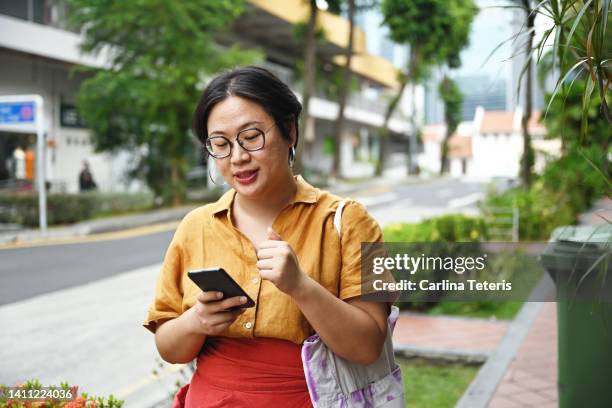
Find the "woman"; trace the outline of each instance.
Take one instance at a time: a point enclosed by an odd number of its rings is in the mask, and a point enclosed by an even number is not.
[[[311,407],[300,355],[300,345],[315,331],[332,351],[350,361],[368,365],[380,356],[386,333],[388,304],[361,300],[360,243],[382,241],[381,229],[360,204],[351,201],[343,209],[341,240],[333,224],[333,215],[341,198],[311,186],[291,171],[298,140],[298,123],[301,105],[288,87],[267,70],[253,66],[224,72],[214,79],[205,90],[195,112],[193,124],[195,133],[215,160],[216,167],[231,189],[216,202],[194,210],[182,220],[168,249],[157,284],[156,295],[143,326],[155,333],[156,346],[162,358],[171,363],[188,363],[197,357],[197,368],[189,387],[184,387],[175,399],[175,406],[200,407],[267,407],[272,406]],[[188,270],[222,266],[256,302],[256,307],[234,311],[226,310],[246,302],[239,297],[223,299],[221,294],[201,291],[186,275]]]

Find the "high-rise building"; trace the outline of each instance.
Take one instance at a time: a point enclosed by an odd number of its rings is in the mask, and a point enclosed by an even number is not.
[[[493,80],[485,75],[466,76],[468,75],[455,78],[463,95],[463,102],[461,112],[461,120],[473,120],[477,107],[480,106],[489,111],[502,111],[506,110],[506,82],[503,78],[499,79]]]
[[[527,14],[522,10],[514,9],[512,13],[511,28],[512,26],[512,36],[518,38],[512,44],[511,74],[507,83],[507,103],[508,109],[513,109],[517,106],[525,106],[525,96],[526,76],[524,73],[521,81],[521,74],[524,70],[527,56],[528,55],[525,49],[525,43],[527,39],[525,23]],[[538,111],[543,109],[544,105],[544,91],[538,79],[535,60],[533,60],[531,68],[532,76],[532,105],[534,110]],[[540,19],[536,16],[536,25],[540,25]],[[534,46],[538,39],[536,31],[536,37],[534,41]]]
[[[511,36],[513,14],[506,8],[500,7],[506,4],[501,0],[476,0],[479,11],[472,24],[469,44],[461,53],[461,67],[450,71],[444,67],[433,69],[432,75],[426,86],[426,123],[440,123],[444,121],[444,107],[440,100],[438,92],[438,85],[445,72],[458,83],[463,95],[462,120],[472,120],[477,106],[482,106],[488,110],[507,110],[507,85],[511,71],[511,62],[507,60],[511,57],[511,46],[507,43],[497,48],[501,44]],[[496,48],[498,49],[491,55]]]

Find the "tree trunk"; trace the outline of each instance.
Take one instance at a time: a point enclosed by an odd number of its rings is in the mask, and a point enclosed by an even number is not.
[[[531,143],[531,137],[528,126],[532,113],[532,84],[533,80],[532,69],[532,62],[529,58],[533,43],[534,33],[530,30],[534,27],[535,15],[530,6],[530,0],[522,0],[527,18],[526,28],[528,33],[528,39],[525,45],[527,64],[525,95],[525,106],[523,112],[521,124],[523,139],[523,154],[521,162],[521,177],[523,187],[527,190],[531,187],[532,165],[533,157]]]
[[[411,84],[411,91],[412,95],[411,102],[411,133],[409,136],[408,142],[406,146],[406,166],[407,164],[406,173],[407,175],[411,175],[415,173],[413,163],[413,154],[416,150],[416,138],[417,134],[416,117],[416,83],[413,81]]]
[[[390,134],[389,121],[401,99],[407,84],[407,76],[401,78],[400,84],[400,88],[396,96],[394,96],[387,107],[385,114],[383,125],[379,133],[379,149],[378,160],[375,171],[375,176],[381,176],[384,167],[386,144]]]
[[[414,174],[412,155],[416,150],[416,137],[417,133],[416,118],[416,88],[417,82],[415,82],[415,77],[419,63],[420,65],[418,47],[410,46],[409,77],[412,78],[411,83],[412,100],[411,101],[411,117],[410,115],[411,131],[406,148],[406,157],[407,161],[406,174],[410,175]]]
[[[299,128],[299,133],[302,138],[302,144],[301,148],[296,148],[296,155],[293,170],[294,174],[299,174],[303,172],[304,168],[303,159],[305,150],[310,150],[310,146],[311,142],[306,140],[306,136],[309,124],[309,105],[311,96],[314,90],[316,71],[316,25],[318,10],[315,0],[310,0],[310,11],[305,42],[304,61],[304,71],[302,101],[302,113],[301,122]]]
[[[439,175],[441,176],[448,172],[449,172],[449,167],[448,158],[449,148],[448,146],[450,138],[452,134],[457,129],[450,125],[452,120],[449,113],[449,108],[448,103],[449,102],[445,101],[445,111],[444,115],[446,124],[446,129],[444,138],[441,145],[440,164],[440,168]],[[450,91],[449,89],[448,78],[445,73],[443,80],[443,85],[447,95]]]
[[[449,149],[448,146],[449,140],[451,135],[449,131],[448,122],[447,125],[447,129],[445,135],[445,136],[441,145],[441,156],[440,171],[440,175],[442,175],[448,172],[449,171],[448,160],[448,153]]]
[[[341,86],[339,98],[338,102],[339,108],[338,116],[334,124],[333,132],[334,144],[333,164],[331,173],[333,177],[341,177],[341,158],[342,136],[344,121],[344,112],[350,87],[351,75],[351,64],[353,53],[355,0],[348,0],[348,7],[349,33],[348,45],[345,51],[345,66],[343,70],[343,80]]]
[[[170,179],[172,187],[172,206],[175,207],[181,204],[182,200],[182,191],[180,169],[180,161],[170,159]]]

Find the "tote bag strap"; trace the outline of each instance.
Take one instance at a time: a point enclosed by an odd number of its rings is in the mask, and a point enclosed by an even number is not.
[[[376,362],[366,366],[348,361],[338,356],[328,348],[318,335],[310,336],[304,343],[302,350],[302,360],[310,394],[314,408],[336,408],[340,406],[353,406],[355,398],[359,397],[367,405],[377,407],[400,408],[404,407],[404,391],[401,371],[394,358],[392,338],[393,328],[398,312],[397,308],[393,305],[391,315],[387,318],[388,328],[383,351]],[[334,216],[334,226],[340,237],[341,229],[342,210],[345,204],[350,200],[344,199],[339,203]]]
[[[399,308],[396,306],[392,306],[387,320],[387,335],[381,356],[376,364],[387,368],[388,370],[393,371],[396,367],[393,349],[393,332],[395,328],[395,324],[399,316]],[[345,198],[339,203],[334,216],[334,227],[335,227],[341,242],[342,240],[342,211],[347,202],[352,200],[349,198]]]
[[[345,205],[349,200],[350,199],[346,198],[340,201],[336,210],[334,217],[334,225],[337,231],[340,238],[342,237],[341,228],[341,218],[343,209]]]

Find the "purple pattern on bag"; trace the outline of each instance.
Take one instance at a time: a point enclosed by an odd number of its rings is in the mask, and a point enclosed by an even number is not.
[[[327,369],[327,361],[325,359],[321,359],[319,362],[319,368],[324,371],[325,370]]]
[[[302,359],[304,364],[307,369],[305,370],[306,374],[306,378],[307,386],[313,402],[317,402],[319,400],[319,396],[316,390],[316,382],[313,376],[313,372],[310,361],[312,358],[312,342],[308,343],[316,336],[312,336],[307,339],[303,345],[302,350]]]
[[[403,384],[401,370],[397,365],[384,377],[359,389],[352,391],[343,395],[338,381],[339,375],[348,375],[349,366],[341,360],[334,360],[338,358],[327,348],[318,335],[314,334],[306,339],[303,345],[301,354],[308,388],[313,405],[318,408],[373,408],[388,403],[394,408],[404,407]],[[398,309],[394,306],[389,317],[388,322],[392,332],[398,317]]]
[[[373,401],[375,392],[375,389],[372,384],[369,384],[366,390],[367,390],[368,395],[369,399]]]

